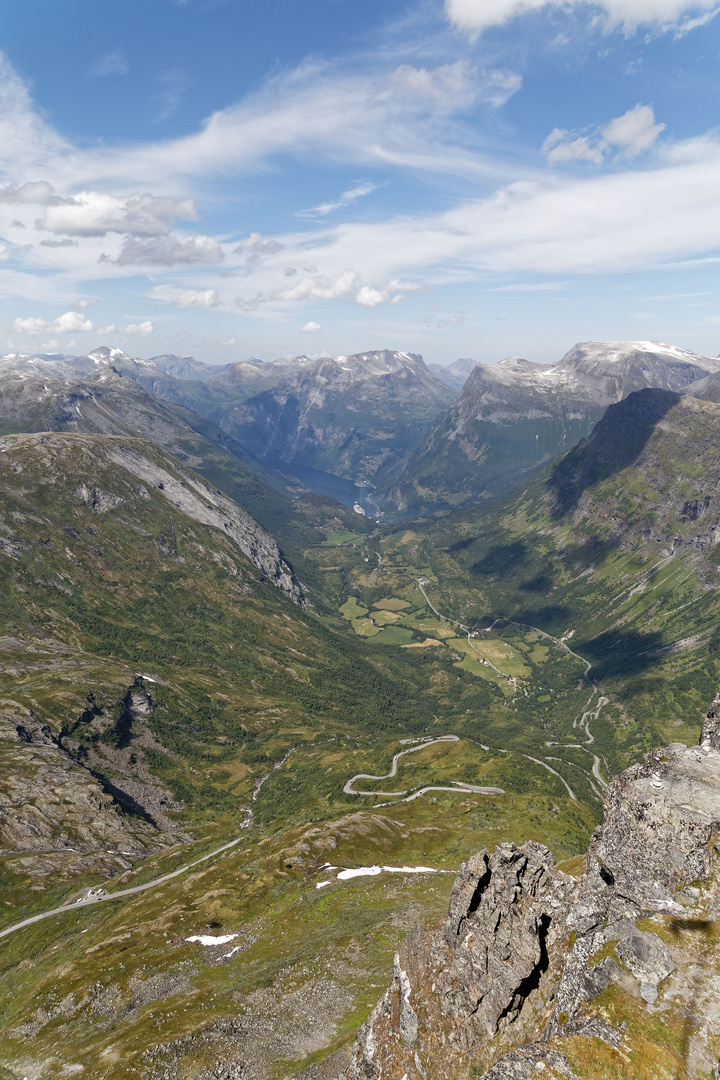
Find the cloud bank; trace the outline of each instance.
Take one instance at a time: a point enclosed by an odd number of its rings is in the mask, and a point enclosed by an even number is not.
[[[500,26],[528,13],[554,9],[567,11],[574,8],[585,8],[589,13],[602,12],[604,29],[608,31],[619,28],[629,33],[641,26],[655,25],[665,29],[676,29],[681,26],[683,17],[690,18],[696,25],[703,25],[708,21],[707,15],[716,10],[715,0],[445,0],[445,11],[450,22],[457,28],[471,37],[476,37],[488,28]]]

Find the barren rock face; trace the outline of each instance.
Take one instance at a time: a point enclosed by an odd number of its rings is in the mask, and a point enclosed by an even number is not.
[[[112,874],[129,867],[135,858],[145,857],[168,842],[155,826],[139,817],[124,815],[111,795],[104,791],[91,772],[74,761],[30,715],[0,712],[0,852],[15,871],[41,880],[50,873],[56,881],[84,871]]]
[[[588,852],[588,865],[578,902],[569,920],[578,938],[567,962],[558,996],[554,1025],[560,1031],[578,1015],[587,999],[590,958],[610,942],[616,942],[615,955],[639,983],[656,987],[676,968],[672,953],[656,934],[638,929],[636,921],[659,915],[672,919],[684,916],[689,896],[682,891],[692,882],[711,879],[716,859],[710,852],[710,842],[720,831],[720,751],[709,745],[704,725],[702,745],[689,748],[679,743],[646,755],[645,762],[631,767],[612,781],[605,796],[605,824],[597,830]]]
[[[468,1075],[470,1058],[492,1043],[494,1057],[507,1042],[506,1032],[517,1029],[531,1037],[539,1032],[545,1017],[545,1007],[557,985],[569,937],[567,917],[577,892],[577,883],[555,869],[554,856],[540,844],[530,841],[520,848],[510,843],[499,846],[492,855],[484,850],[464,864],[454,886],[446,925],[431,932],[415,931],[396,954],[393,983],[361,1030],[348,1077],[407,1076],[439,1077]]]

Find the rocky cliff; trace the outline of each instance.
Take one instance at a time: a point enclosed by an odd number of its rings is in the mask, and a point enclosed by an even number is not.
[[[717,434],[720,423],[720,406],[714,402],[659,389],[645,389],[610,407],[588,438],[583,440],[554,466],[547,486],[553,503],[550,511],[555,520],[568,513],[576,529],[591,522],[625,549],[642,544],[657,550],[664,558],[686,550],[703,578],[709,562],[714,566],[713,550],[720,539],[720,500],[717,493],[718,471]]]
[[[489,1080],[529,1080],[538,1077],[670,1077],[697,1078],[713,1075],[720,1051],[720,864],[716,842],[720,833],[720,694],[711,707],[697,747],[674,744],[650,754],[614,779],[606,791],[604,824],[595,830],[580,881],[559,871],[550,852],[537,842],[499,845],[492,854],[484,850],[464,864],[454,886],[445,924],[430,932],[415,932],[397,950],[392,983],[360,1031],[346,1080],[462,1078],[483,1075]]]

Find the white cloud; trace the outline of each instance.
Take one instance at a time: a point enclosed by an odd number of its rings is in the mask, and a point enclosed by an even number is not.
[[[69,311],[60,316],[49,325],[49,329],[64,333],[89,332],[93,330],[93,324],[87,317],[76,311]]]
[[[368,307],[374,307],[386,301],[387,299],[387,293],[366,285],[361,288],[354,297],[358,304]]]
[[[4,262],[9,260],[13,255],[15,251],[10,245],[0,242],[0,262]]]
[[[158,110],[154,118],[156,123],[160,123],[168,119],[176,113],[182,103],[185,93],[190,85],[190,80],[182,71],[171,70],[161,74],[158,78],[159,90],[156,99]]]
[[[354,292],[357,286],[357,275],[354,271],[346,269],[331,279],[324,275],[319,275],[312,278],[308,277],[302,279],[290,289],[278,290],[270,296],[272,300],[304,300],[313,298],[327,300],[345,296]]]
[[[656,123],[652,106],[637,104],[623,115],[596,129],[594,134],[580,136],[565,129],[555,128],[543,143],[542,150],[549,165],[565,164],[575,161],[587,161],[599,165],[613,148],[625,157],[635,157],[652,146],[666,126],[662,123]]]
[[[399,66],[390,76],[391,84],[396,94],[401,98],[406,97],[412,101],[415,108],[431,108],[442,113],[452,112],[459,108],[466,108],[473,104],[479,90],[476,70],[466,61],[458,61],[452,64],[446,64],[432,70],[406,65]]]
[[[170,235],[145,240],[129,237],[124,240],[120,253],[114,261],[118,266],[135,265],[161,266],[190,265],[209,265],[219,262],[224,258],[224,254],[218,242],[212,237],[200,235],[185,237],[177,235]]]
[[[638,104],[621,116],[611,121],[602,129],[602,135],[605,142],[612,146],[618,147],[627,157],[634,157],[652,146],[667,125],[655,123],[654,112],[650,106]]]
[[[0,202],[14,204],[27,204],[46,205],[57,199],[54,189],[50,183],[46,181],[28,182],[21,185],[10,184],[0,189]]]
[[[49,327],[45,319],[38,317],[16,317],[12,325],[12,329],[17,332],[30,335],[36,335],[44,332]]]
[[[235,247],[234,253],[246,255],[244,276],[249,276],[257,265],[266,257],[276,254],[284,249],[284,245],[272,238],[266,239],[258,232],[253,232]]]
[[[222,341],[220,344],[224,346],[234,346],[237,344],[234,338],[232,338],[232,337],[225,341]]]
[[[0,54],[0,200],[18,204],[17,228],[27,228],[32,245],[32,272],[17,275],[8,294],[33,299],[67,301],[66,291],[98,275],[115,278],[138,267],[174,267],[212,265],[224,257],[216,237],[175,236],[171,231],[177,218],[196,219],[195,204],[185,197],[198,178],[220,179],[255,172],[279,155],[348,162],[435,171],[476,178],[497,174],[497,165],[474,146],[464,149],[451,113],[462,113],[470,103],[508,92],[517,84],[508,73],[476,70],[463,63],[424,69],[404,65],[393,73],[373,67],[354,73],[329,63],[312,61],[274,78],[237,105],[213,114],[196,133],[181,138],[111,147],[101,144],[77,146],[59,135],[33,105],[25,84]],[[282,240],[252,236],[244,243],[245,271],[271,264]],[[79,247],[53,246],[31,236],[37,222],[54,237],[80,239]],[[60,264],[68,271],[63,282],[57,274],[45,276],[43,295],[37,270],[44,267],[57,272]],[[343,199],[360,198],[365,186],[359,183],[343,191]],[[114,243],[104,249],[83,240],[112,235]],[[295,247],[294,260],[298,268],[311,264]],[[332,284],[339,273],[333,268],[323,274]],[[270,295],[277,282],[262,283],[265,295]],[[24,212],[35,206],[42,208],[39,218]],[[316,276],[317,270],[303,270],[299,274]],[[138,184],[148,189],[138,195]]]
[[[59,341],[55,339],[50,341],[43,343],[38,347],[41,352],[51,352],[59,347]]]
[[[605,13],[604,26],[607,31],[620,27],[629,32],[643,25],[656,25],[665,30],[682,26],[682,17],[690,13],[699,14],[712,11],[715,7],[715,0],[591,0],[504,0],[445,0],[445,10],[448,18],[453,25],[473,39],[489,27],[502,25],[528,13],[551,8],[559,8],[565,11],[575,8],[586,8],[590,14],[599,9]],[[703,21],[697,20],[696,25],[704,25]]]
[[[146,337],[152,335],[154,331],[153,323],[149,320],[139,323],[129,324],[123,328],[122,332],[129,335]]]
[[[95,305],[97,302],[97,298],[84,298],[77,301],[73,306],[74,308],[78,309],[83,310]]]
[[[393,279],[388,283],[386,291],[389,293],[398,291],[405,293],[419,290],[423,288],[419,283],[411,281],[404,281],[397,279]]]
[[[64,333],[91,332],[94,328],[92,322],[86,317],[75,311],[69,311],[59,316],[54,320],[48,321],[40,317],[18,317],[14,320],[12,330],[33,336],[48,332]]]
[[[101,57],[92,64],[89,71],[90,77],[95,78],[126,75],[129,71],[129,64],[125,57],[118,53],[110,53]]]
[[[355,74],[326,62],[309,61],[270,80],[238,104],[212,114],[196,133],[178,138],[113,148],[99,145],[79,149],[61,138],[34,110],[26,87],[6,62],[0,73],[0,142],[14,173],[9,180],[45,172],[61,190],[71,191],[79,187],[102,190],[111,185],[120,190],[135,188],[138,184],[186,189],[192,177],[239,175],[252,172],[278,155],[293,154],[370,164],[411,166],[451,174],[485,174],[491,165],[482,155],[461,149],[447,117],[465,112],[473,103],[500,104],[520,87],[520,77],[505,70],[475,69],[464,61],[426,69],[403,65],[394,71],[378,72],[376,67]]]
[[[264,239],[260,233],[254,232],[248,237],[241,241],[235,248],[235,252],[240,254],[247,253],[252,256],[262,256],[274,254],[284,249],[284,245],[273,239]]]
[[[396,268],[400,251],[404,269],[435,267],[435,281],[454,280],[454,267],[461,267],[463,275],[479,271],[560,273],[628,270],[707,253],[712,255],[720,245],[720,202],[717,196],[717,178],[720,167],[720,139],[705,139],[667,153],[656,168],[631,170],[588,178],[548,177],[547,181],[519,182],[502,188],[489,198],[467,201],[442,214],[398,218],[375,225],[348,224],[337,230],[332,242],[311,252],[313,257],[337,264],[353,259],[365,276]]]
[[[599,165],[603,160],[603,150],[597,143],[593,145],[588,137],[584,136],[569,138],[570,132],[565,129],[555,128],[545,140],[542,147],[542,151],[550,165],[569,163],[573,161],[588,161]]]
[[[310,321],[303,324],[300,328],[300,332],[313,333],[317,332],[321,330],[321,324],[314,321]]]
[[[70,199],[48,205],[43,216],[37,223],[38,228],[71,236],[94,237],[106,236],[110,231],[144,237],[153,236],[164,236],[170,233],[176,219],[197,220],[197,213],[193,199],[176,200],[165,197],[156,197],[150,194],[134,195],[124,198],[93,191],[84,191]]]
[[[241,311],[248,312],[257,311],[263,305],[269,302],[269,298],[263,292],[258,292],[254,298],[247,298],[241,295],[235,298],[234,303]]]
[[[377,190],[377,185],[373,183],[368,182],[359,185],[344,192],[340,196],[336,201],[323,203],[315,207],[297,212],[296,216],[305,217],[309,217],[324,216],[336,210],[344,207],[350,204],[359,198],[363,197]]]
[[[220,302],[220,297],[217,291],[213,289],[207,289],[205,290],[186,290],[176,295],[172,302],[176,307],[186,308],[190,307],[211,308],[218,306]]]
[[[40,246],[52,248],[59,248],[74,247],[78,246],[78,242],[65,237],[64,239],[60,240],[45,239],[40,241]]]
[[[168,287],[168,299],[182,291],[215,291],[229,303],[216,274],[202,278],[199,268],[221,261],[224,252],[215,237],[169,234],[176,209],[200,177],[213,182],[213,199],[224,176],[254,172],[280,154],[353,165],[354,174],[379,165],[427,176],[431,171],[478,181],[475,190],[495,189],[489,197],[463,200],[442,213],[409,213],[374,223],[347,223],[313,228],[269,239],[253,233],[238,254],[244,262],[259,254],[255,295],[237,298],[237,307],[249,311],[297,301],[385,294],[394,303],[415,275],[428,284],[472,279],[477,273],[515,271],[543,274],[627,270],[669,260],[710,257],[720,248],[720,204],[716,193],[720,162],[720,139],[711,135],[680,143],[661,142],[651,107],[643,104],[593,130],[557,133],[548,151],[587,140],[565,154],[595,153],[616,159],[612,174],[580,178],[562,173],[520,172],[516,159],[507,165],[478,148],[477,129],[466,133],[460,117],[471,94],[476,102],[492,91],[489,73],[451,65],[434,71],[404,67],[393,76],[372,71],[354,75],[315,61],[273,80],[238,105],[212,115],[197,133],[183,138],[111,148],[99,144],[77,147],[59,136],[33,107],[25,86],[0,57],[0,202],[13,203],[32,244],[33,272],[0,264],[0,290],[27,302],[26,310],[64,309],[90,285],[93,270],[111,279],[138,272],[137,268],[190,269],[193,279]],[[78,227],[79,247],[50,249],[31,233],[38,206],[46,221]],[[642,169],[633,168],[631,156],[654,144],[657,148]],[[154,195],[137,195],[138,188],[169,193],[165,211]],[[102,266],[97,266],[102,229],[110,233]],[[103,204],[85,198],[105,188],[115,193]],[[35,267],[56,269],[62,259],[67,273],[35,273]],[[41,320],[36,333],[50,337],[50,324]],[[237,273],[239,258],[228,258],[229,270]],[[283,269],[299,270],[284,278]]]

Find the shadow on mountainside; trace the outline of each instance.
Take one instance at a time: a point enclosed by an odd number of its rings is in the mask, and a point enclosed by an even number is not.
[[[504,575],[519,568],[526,560],[529,554],[527,545],[521,539],[510,543],[493,545],[481,559],[473,563],[469,569],[472,574],[491,576]]]
[[[553,518],[562,517],[575,509],[585,489],[632,465],[639,457],[659,422],[682,399],[679,393],[659,389],[647,388],[631,394],[622,401],[608,407],[590,435],[579,443],[556,463],[547,482],[556,499],[552,514]]]
[[[612,630],[580,643],[575,647],[593,664],[588,676],[595,681],[616,677],[634,675],[643,672],[657,664],[657,657],[652,654],[665,645],[666,641],[660,632],[641,633],[636,631],[619,632]]]

